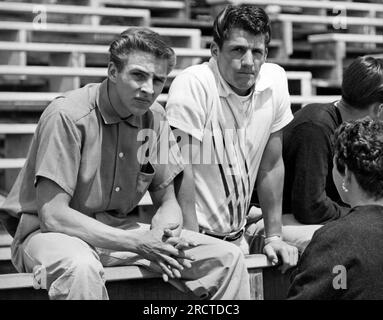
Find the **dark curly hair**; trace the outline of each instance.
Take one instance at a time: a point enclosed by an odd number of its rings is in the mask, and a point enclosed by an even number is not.
[[[132,27],[122,32],[111,44],[109,50],[110,56],[109,60],[115,64],[120,73],[125,65],[127,57],[132,51],[141,51],[153,54],[156,58],[166,59],[168,63],[168,74],[172,70],[176,62],[176,58],[174,50],[167,44],[164,41],[159,34],[148,28],[142,27]]]
[[[249,5],[242,5],[238,6],[228,5],[217,16],[214,21],[213,30],[213,38],[218,47],[222,48],[223,43],[229,36],[231,29],[237,27],[245,30],[255,35],[262,34],[265,36],[265,42],[266,48],[269,43],[271,38],[271,27],[269,18],[264,9]]]
[[[357,181],[362,189],[371,197],[378,199],[383,197],[383,121],[367,119],[362,119],[343,123],[335,132],[334,136],[335,144],[334,154],[335,156],[335,163],[339,172],[344,175],[346,166],[354,174]]]

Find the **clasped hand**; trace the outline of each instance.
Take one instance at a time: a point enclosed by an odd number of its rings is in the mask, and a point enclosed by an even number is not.
[[[171,224],[164,228],[156,227],[146,232],[140,240],[140,244],[138,247],[139,254],[159,266],[164,281],[167,282],[169,278],[181,278],[181,272],[185,268],[191,268],[191,262],[196,259],[191,254],[186,252],[185,250],[195,247],[196,245],[193,241],[189,241],[176,235],[177,233],[178,224]]]

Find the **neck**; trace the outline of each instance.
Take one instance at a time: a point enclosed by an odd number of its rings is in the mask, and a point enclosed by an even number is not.
[[[383,206],[383,198],[379,198],[377,199],[368,195],[359,186],[355,188],[351,188],[350,200],[349,203],[351,207],[361,206],[370,205],[379,205]]]
[[[351,207],[361,206],[372,205],[378,205],[383,206],[383,199],[377,199],[379,200],[371,199],[361,199],[358,201],[353,202],[355,203],[350,203]]]
[[[357,120],[365,117],[369,115],[369,110],[367,109],[362,109],[362,110],[354,108],[342,99],[337,102],[336,106],[340,112],[341,113],[342,121],[346,121]]]

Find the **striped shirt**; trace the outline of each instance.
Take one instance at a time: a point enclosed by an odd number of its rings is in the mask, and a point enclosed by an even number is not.
[[[290,106],[290,102],[285,71],[277,65],[268,63],[263,64],[255,84],[255,88],[249,96],[241,97],[234,93],[219,73],[217,64],[215,59],[211,57],[210,62],[187,68],[174,80],[170,89],[166,110],[170,125],[194,137],[199,143],[197,156],[192,162],[196,189],[196,211],[199,224],[202,228],[222,234],[238,231],[244,226],[250,201],[262,155],[270,135],[286,126],[293,118]],[[181,151],[184,156],[185,145],[181,145]]]

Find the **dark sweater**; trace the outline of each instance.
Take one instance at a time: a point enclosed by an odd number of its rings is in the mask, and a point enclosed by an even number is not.
[[[292,276],[293,281],[288,294],[288,299],[383,299],[383,206],[373,205],[354,207],[347,215],[336,221],[329,223],[317,230],[299,261],[298,265]],[[338,285],[342,283],[340,279],[341,271],[333,268],[337,266],[344,266],[346,271],[343,279],[347,289],[334,288],[333,282]]]
[[[299,222],[306,224],[322,224],[337,219],[348,211],[347,206],[342,202],[334,184],[332,176],[333,160],[333,135],[335,130],[342,122],[340,113],[333,103],[329,104],[312,104],[305,107],[294,114],[294,120],[284,129],[283,156],[285,167],[285,177],[283,197],[283,213],[292,213]]]

